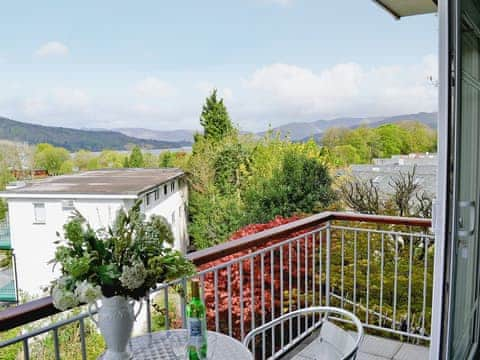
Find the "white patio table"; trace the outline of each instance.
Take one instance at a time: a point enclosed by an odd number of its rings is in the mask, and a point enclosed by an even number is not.
[[[173,360],[188,359],[185,357],[187,338],[187,330],[175,330],[161,331],[132,338],[129,343],[128,349],[132,355],[132,360]],[[253,357],[248,348],[236,339],[220,333],[208,331],[208,335],[207,360],[253,360]],[[99,360],[103,359],[102,355]]]

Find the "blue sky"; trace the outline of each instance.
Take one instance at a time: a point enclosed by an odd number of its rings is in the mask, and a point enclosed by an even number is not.
[[[211,88],[216,87],[224,98],[234,121],[246,130],[258,130],[292,121],[310,121],[345,116],[372,116],[436,110],[436,90],[427,79],[436,74],[437,18],[431,14],[396,21],[369,0],[302,0],[106,1],[46,1],[11,1],[3,5],[0,17],[0,114],[18,120],[50,125],[97,128],[140,127],[159,129],[199,128],[198,118],[202,103]]]

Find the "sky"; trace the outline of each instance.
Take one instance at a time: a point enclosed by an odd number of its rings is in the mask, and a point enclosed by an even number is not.
[[[257,131],[291,122],[302,122],[351,116],[358,117],[385,116],[437,110],[437,90],[429,78],[437,75],[437,17],[433,15],[415,16],[398,21],[369,0],[155,0],[52,1],[19,0],[5,2],[0,13],[0,115],[16,120],[46,125],[82,128],[103,128],[138,127],[161,130],[198,129],[201,108],[206,96],[216,87],[224,100],[232,119],[242,130]]]

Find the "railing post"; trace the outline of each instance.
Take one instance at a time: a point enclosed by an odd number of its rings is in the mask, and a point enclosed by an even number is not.
[[[181,297],[181,304],[182,322],[182,326],[185,330],[187,327],[187,319],[186,308],[187,288],[187,279],[184,277],[181,282],[183,293]]]
[[[147,294],[145,300],[146,309],[147,319],[147,333],[151,333],[152,331],[152,320],[151,307],[151,303],[150,292],[147,292]],[[168,313],[168,304],[166,307]]]
[[[330,266],[331,261],[330,257],[331,241],[331,223],[332,222],[328,221],[326,227],[326,277],[325,284],[326,290],[325,288],[326,294],[326,306],[330,306]]]

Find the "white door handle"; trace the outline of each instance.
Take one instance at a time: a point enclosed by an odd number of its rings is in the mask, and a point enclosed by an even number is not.
[[[468,237],[474,235],[475,231],[476,211],[475,201],[459,201],[458,204],[458,208],[461,209],[468,209],[469,217],[469,222],[468,226],[469,226],[467,230],[457,230],[457,233],[458,237]]]

